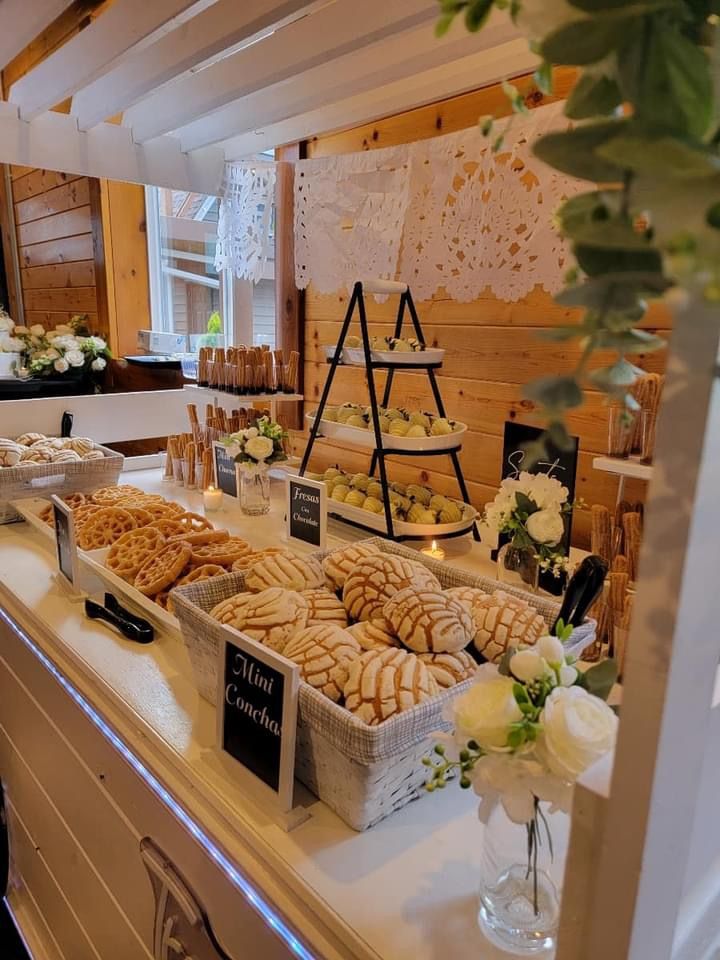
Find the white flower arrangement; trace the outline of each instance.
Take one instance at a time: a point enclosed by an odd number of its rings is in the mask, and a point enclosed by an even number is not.
[[[578,505],[568,502],[568,490],[556,479],[545,474],[532,474],[523,470],[517,478],[508,478],[502,481],[499,491],[492,502],[486,505],[481,522],[482,540],[496,545],[500,534],[505,534],[516,549],[533,549],[541,567],[559,577],[567,568],[567,558],[560,546],[565,530],[564,518]]]
[[[263,469],[276,462],[287,460],[282,443],[286,439],[287,434],[281,425],[271,420],[267,417],[261,417],[249,427],[236,433],[231,434],[222,441],[236,462],[243,469],[251,471]]]
[[[576,667],[574,658],[567,655],[564,646],[573,629],[559,621],[555,636],[543,636],[533,648],[509,649],[499,665],[484,664],[478,668],[474,685],[447,705],[445,717],[454,724],[454,735],[435,747],[436,760],[422,761],[433,770],[427,789],[431,791],[447,786],[450,771],[459,771],[461,788],[472,788],[481,799],[480,818],[486,824],[494,807],[500,802],[509,818],[528,829],[528,872],[532,869],[533,846],[540,834],[541,802],[549,802],[551,811],[571,809],[573,787],[581,773],[614,748],[618,722],[617,714],[605,703],[617,676],[616,663],[608,659],[581,673]]]
[[[49,332],[40,324],[35,324],[30,327],[15,325],[5,312],[0,311],[0,351],[17,353],[21,355],[14,373],[21,379],[40,378],[58,374],[63,375],[72,371],[76,373],[86,371],[97,373],[104,370],[111,355],[105,339],[91,334],[87,326],[87,316],[76,316],[67,324],[59,325]]]

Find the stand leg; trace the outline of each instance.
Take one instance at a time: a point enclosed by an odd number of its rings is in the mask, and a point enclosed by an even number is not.
[[[463,473],[461,468],[457,451],[451,451],[450,455],[453,465],[461,495],[465,503],[470,504],[470,499]],[[480,542],[481,538],[476,523],[473,523],[473,537],[476,542]]]
[[[359,298],[362,305],[362,288],[359,282],[354,285],[334,355],[329,373],[324,386],[319,405],[315,415],[299,472],[300,477],[304,475],[318,433],[320,421],[327,402],[334,377],[341,357],[344,344],[355,307]],[[361,314],[364,315],[364,304]]]

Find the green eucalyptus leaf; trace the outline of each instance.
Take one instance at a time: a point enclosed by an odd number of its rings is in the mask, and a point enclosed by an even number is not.
[[[534,81],[541,92],[550,96],[553,91],[553,81],[552,64],[547,61],[543,61],[535,71],[534,76]]]
[[[446,12],[442,13],[436,22],[434,30],[436,38],[440,38],[447,34],[455,18],[455,11],[451,12]]]
[[[657,296],[666,291],[673,284],[661,274],[654,272],[625,272],[604,275],[590,278],[580,285],[563,290],[555,296],[555,301],[562,306],[575,307],[586,307],[590,309],[605,311],[610,310],[625,312],[637,306],[639,295]]]
[[[483,27],[493,7],[493,0],[472,0],[466,8],[465,17],[465,24],[469,32],[477,32]]]
[[[513,647],[508,647],[503,655],[503,656],[498,664],[498,671],[501,676],[510,676],[509,662],[517,651],[517,649]]]
[[[582,674],[584,682],[583,685],[593,695],[605,701],[607,700],[614,685],[617,679],[618,669],[615,660],[607,659],[595,665]]]
[[[565,107],[565,115],[573,119],[584,119],[611,114],[616,107],[622,103],[622,94],[616,81],[612,78],[605,75],[594,76],[588,73],[583,75],[572,90]]]
[[[576,244],[573,251],[579,265],[584,272],[591,276],[601,275],[610,273],[635,272],[662,272],[662,259],[658,250],[652,248],[642,249],[615,249],[607,247],[591,246],[584,244]]]
[[[569,230],[565,230],[572,240],[583,246],[608,248],[615,250],[636,250],[649,249],[650,245],[646,235],[636,231],[631,224],[623,220],[615,219],[602,222],[589,222]]]
[[[517,491],[515,497],[518,509],[529,516],[539,511],[540,509],[536,503],[524,493]]]
[[[720,157],[709,149],[674,137],[643,136],[634,128],[631,132],[608,139],[596,146],[598,157],[618,166],[644,175],[682,179],[693,179],[716,176],[720,170]]]
[[[582,391],[574,376],[551,376],[538,379],[527,385],[524,390],[525,397],[538,403],[548,410],[557,411],[568,409],[580,406],[583,401]]]
[[[627,42],[629,31],[639,28],[640,21],[636,14],[626,12],[635,9],[635,6],[619,8],[608,13],[597,13],[591,18],[585,18],[568,23],[546,36],[540,46],[540,52],[544,59],[556,64],[581,66],[598,62]]]
[[[668,344],[664,339],[645,330],[633,329],[622,332],[602,331],[597,333],[598,347],[617,350],[623,353],[645,353],[665,348]]]
[[[550,423],[546,431],[549,438],[553,445],[560,450],[567,452],[574,451],[577,439],[570,436],[563,421],[555,421]]]
[[[627,0],[569,0],[571,6],[588,13],[596,13],[601,11],[616,10],[627,5]],[[636,9],[640,8],[647,12],[663,7],[680,7],[680,0],[655,0],[645,0],[642,4],[636,5]]]
[[[720,201],[711,205],[706,212],[705,220],[708,225],[714,229],[720,230]]]
[[[602,147],[609,145],[615,139],[627,130],[627,120],[617,119],[584,124],[568,131],[548,134],[537,140],[532,149],[537,157],[556,169],[571,176],[596,182],[610,183],[622,180],[625,172],[625,167],[605,159],[600,155]]]
[[[610,366],[601,368],[592,372],[589,377],[595,385],[606,392],[616,391],[620,388],[624,388],[632,386],[644,371],[631,363],[623,357]]]

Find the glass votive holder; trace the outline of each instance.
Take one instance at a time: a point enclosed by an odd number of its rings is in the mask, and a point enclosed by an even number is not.
[[[634,412],[619,406],[613,406],[610,411],[608,431],[608,456],[619,458],[626,458],[635,453],[641,454],[645,445],[645,436],[648,420],[647,412],[642,410]]]
[[[192,463],[184,459],[181,461],[182,465],[182,474],[184,486],[188,489],[196,489],[197,486],[195,478],[196,477],[195,470],[195,465],[194,460]]]
[[[179,458],[173,458],[173,476],[176,484],[183,485],[184,481],[183,468],[184,462],[183,458],[177,457]]]

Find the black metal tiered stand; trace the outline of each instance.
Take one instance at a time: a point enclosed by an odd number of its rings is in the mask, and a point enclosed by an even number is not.
[[[385,447],[380,427],[375,374],[376,369],[387,369],[388,373],[382,399],[382,407],[388,407],[395,372],[399,370],[426,371],[439,416],[445,419],[446,413],[434,372],[442,366],[441,361],[422,364],[403,362],[401,352],[397,361],[377,361],[372,359],[363,283],[359,281],[354,284],[334,356],[328,360],[330,369],[312,425],[299,473],[304,476],[316,439],[321,435],[321,421],[338,367],[343,365],[342,356],[345,342],[356,307],[360,326],[375,442],[368,476],[374,476],[379,465],[379,478],[385,495],[384,504],[387,538],[394,540],[428,540],[428,535],[396,534],[391,509],[385,457],[392,455],[407,457],[450,455],[463,502],[470,504],[469,496],[458,455],[462,447],[460,441],[452,448],[417,451]],[[420,343],[425,343],[421,326],[410,290],[406,284],[384,281],[366,283],[369,292],[401,293],[393,337],[400,339],[407,309],[411,319],[415,337]],[[338,519],[377,534],[377,530],[338,514]],[[455,533],[433,534],[436,539],[461,536],[467,533],[466,529]],[[472,532],[476,540],[480,539],[476,524],[472,521]]]

